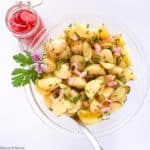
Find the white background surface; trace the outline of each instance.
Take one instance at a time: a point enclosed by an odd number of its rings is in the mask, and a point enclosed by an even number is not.
[[[0,0],[0,64],[1,68],[0,73],[0,146],[25,146],[25,150],[92,150],[88,142],[85,137],[68,136],[54,130],[52,130],[42,123],[33,112],[27,102],[23,89],[16,89],[11,86],[10,81],[10,73],[15,65],[12,59],[12,55],[18,50],[17,43],[16,39],[13,38],[6,28],[4,22],[4,16],[8,7],[16,0]],[[113,15],[117,17],[127,24],[130,29],[135,32],[138,37],[142,43],[144,47],[143,51],[148,55],[150,55],[149,43],[150,27],[150,0],[81,0],[45,0],[45,4],[39,7],[37,11],[38,11],[46,22],[56,19],[61,15],[65,14],[76,13],[82,13],[86,14],[95,13],[105,13]],[[150,101],[147,100],[141,112],[126,126],[117,132],[111,135],[104,137],[98,140],[103,144],[104,150],[150,150]]]

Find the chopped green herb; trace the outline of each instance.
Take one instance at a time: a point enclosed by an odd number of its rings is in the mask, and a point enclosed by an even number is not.
[[[89,93],[89,92],[85,87],[85,93]]]
[[[64,94],[64,98],[68,100],[71,98],[69,96]]]
[[[122,87],[125,87],[124,83],[119,80],[116,80],[117,84]]]
[[[125,87],[126,93],[129,93],[131,89],[130,86],[127,86]]]
[[[95,42],[99,42],[100,40],[100,38],[99,37],[95,35],[95,36],[92,37],[93,41]]]
[[[95,56],[93,59],[94,62],[96,63],[100,63],[100,57],[99,56]]]
[[[73,99],[73,103],[76,104],[79,99],[79,96],[75,96]]]
[[[110,112],[105,112],[104,115],[109,116],[110,114]]]
[[[48,55],[45,53],[43,53],[42,59],[48,58]]]
[[[126,99],[122,102],[125,103],[126,103],[127,99]]]
[[[69,89],[69,87],[65,87],[62,89],[67,90]]]
[[[43,56],[47,56],[47,54],[45,53],[43,53]]]
[[[69,36],[67,34],[65,37],[66,41],[70,40],[69,39]]]
[[[61,64],[62,65],[65,63],[63,59],[61,59],[57,61],[57,68],[60,69],[61,68]]]
[[[116,94],[113,94],[114,97],[118,97],[120,95]]]
[[[120,39],[115,39],[115,44],[118,45],[120,41]]]
[[[93,78],[94,77],[90,76],[86,79],[89,81],[93,80]]]
[[[59,86],[59,84],[57,83],[55,83],[55,86]]]
[[[53,39],[51,38],[47,41],[50,43]]]
[[[51,111],[53,111],[53,109],[51,108],[47,108]]]
[[[101,113],[98,117],[98,119],[101,118],[102,118],[102,117]]]
[[[86,34],[89,34],[89,31],[86,31]]]
[[[106,48],[112,51],[113,47],[112,46],[108,46],[110,47]]]
[[[110,117],[110,112],[105,112],[102,117],[102,120],[106,120],[110,119],[109,115]]]
[[[69,24],[68,27],[72,27],[72,24]]]
[[[44,78],[43,77],[43,74],[37,74],[37,78],[40,79]]]
[[[89,28],[91,26],[88,24],[87,23],[86,28]]]
[[[79,38],[83,41],[86,41],[86,38],[82,37]]]
[[[111,118],[107,116],[108,117],[103,117],[102,120],[107,120]]]
[[[88,66],[92,64],[92,62],[91,61],[87,61],[86,64],[86,66]]]
[[[83,100],[85,101],[89,101],[89,98],[87,97]]]
[[[97,31],[100,33],[103,31],[100,29]]]

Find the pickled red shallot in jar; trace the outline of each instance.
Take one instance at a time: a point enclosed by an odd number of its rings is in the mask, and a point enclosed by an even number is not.
[[[10,8],[7,12],[6,17],[6,23],[8,28],[13,34],[22,44],[29,45],[32,47],[38,40],[39,38],[45,31],[46,30],[41,18],[40,17],[33,9],[33,8],[28,5],[20,3],[18,3]],[[32,42],[32,46],[31,44]]]

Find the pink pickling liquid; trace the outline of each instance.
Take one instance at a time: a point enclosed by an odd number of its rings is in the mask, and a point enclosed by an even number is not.
[[[32,46],[36,43],[39,38],[45,31],[45,27],[40,17],[32,8],[27,5],[23,4],[19,4],[12,6],[8,11],[6,15],[6,23],[9,29],[13,34],[16,38],[17,37],[22,44],[26,44],[30,45],[32,42]],[[33,41],[34,38],[34,43]],[[36,36],[36,40],[35,38]]]

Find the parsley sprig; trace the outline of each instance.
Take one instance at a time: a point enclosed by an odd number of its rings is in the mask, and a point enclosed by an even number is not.
[[[30,81],[31,81],[35,82],[36,78],[37,80],[38,74],[34,69],[33,64],[35,62],[33,62],[30,54],[28,53],[20,53],[18,54],[13,56],[13,58],[16,62],[17,63],[18,63],[20,67],[19,68],[15,68],[12,72],[12,78],[11,78],[13,86],[16,87],[18,87],[25,86],[25,85],[30,83]]]

